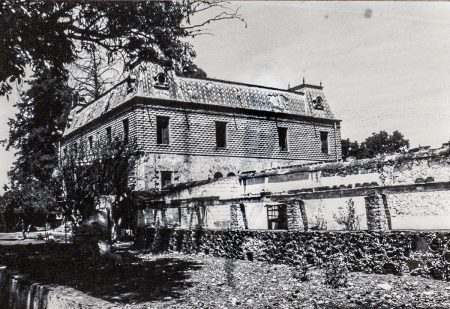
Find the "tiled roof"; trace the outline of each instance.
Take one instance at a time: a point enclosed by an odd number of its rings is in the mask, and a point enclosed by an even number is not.
[[[334,117],[330,110],[323,93],[321,87],[305,87],[299,92],[239,83],[204,78],[193,78],[176,76],[173,71],[166,71],[158,65],[148,63],[137,68],[132,73],[136,79],[133,90],[127,94],[127,82],[123,83],[99,99],[82,108],[72,110],[69,123],[63,135],[67,135],[109,111],[113,110],[133,97],[141,97],[191,103],[196,103],[254,110],[266,111],[333,119]],[[157,74],[166,72],[167,82],[164,88],[156,83]],[[323,110],[313,109],[313,100],[319,95],[323,100]]]

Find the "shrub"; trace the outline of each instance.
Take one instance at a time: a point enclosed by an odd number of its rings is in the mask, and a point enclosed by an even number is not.
[[[341,253],[337,253],[332,255],[327,263],[324,264],[325,276],[325,284],[329,285],[334,288],[343,287],[347,286],[348,282],[348,273],[349,273],[344,255]]]
[[[306,257],[302,255],[297,255],[292,259],[293,273],[293,277],[302,281],[307,281],[310,279],[307,272],[309,267],[307,261]]]
[[[334,214],[334,216],[333,216],[337,223],[344,226],[346,230],[358,230],[360,226],[360,222],[361,220],[360,216],[356,213],[356,209],[354,203],[354,201],[350,198],[346,203],[346,208],[340,211],[339,215]]]

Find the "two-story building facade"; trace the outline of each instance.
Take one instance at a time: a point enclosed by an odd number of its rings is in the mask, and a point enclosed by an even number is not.
[[[91,147],[99,139],[110,140],[117,137],[135,140],[141,152],[136,171],[136,190],[150,190],[162,188],[166,185],[236,175],[253,171],[258,172],[270,168],[318,162],[338,161],[341,157],[340,121],[334,118],[321,86],[303,84],[286,90],[206,78],[181,77],[155,64],[144,64],[135,69],[127,80],[95,101],[88,104],[77,104],[72,110],[61,143],[61,151],[77,144],[84,143]]]

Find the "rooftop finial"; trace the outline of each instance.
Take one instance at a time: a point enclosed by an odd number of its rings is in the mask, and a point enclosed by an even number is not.
[[[320,86],[322,86],[322,80],[320,80]]]
[[[303,83],[302,83],[304,86],[305,82],[305,77],[303,77]]]

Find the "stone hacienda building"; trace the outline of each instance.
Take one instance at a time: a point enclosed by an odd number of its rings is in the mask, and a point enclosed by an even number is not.
[[[142,152],[136,171],[136,191],[158,190],[168,185],[262,171],[271,168],[308,163],[339,161],[341,156],[340,133],[340,121],[333,116],[321,86],[303,84],[286,90],[206,78],[195,78],[181,77],[157,65],[147,63],[136,68],[127,79],[95,101],[88,104],[77,103],[72,110],[61,143],[62,152],[83,142],[89,149],[97,140],[119,138],[134,139]]]

